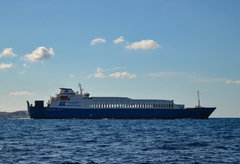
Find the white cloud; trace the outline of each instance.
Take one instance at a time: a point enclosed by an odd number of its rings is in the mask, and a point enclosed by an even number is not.
[[[123,36],[121,36],[112,42],[114,42],[114,44],[118,44],[124,42]]]
[[[97,44],[98,43],[106,43],[106,40],[102,38],[97,38],[93,40],[90,42],[91,47],[92,46],[93,46]]]
[[[136,74],[131,74],[127,72],[118,72],[106,75],[105,76],[104,71],[105,73],[112,70],[117,69],[122,69],[126,67],[113,67],[109,69],[103,70],[102,68],[98,67],[97,68],[97,73],[93,74],[91,74],[86,78],[109,78],[113,77],[111,78],[122,79],[129,79],[136,78]]]
[[[131,44],[126,46],[125,48],[128,49],[132,49],[134,50],[141,49],[145,50],[150,49],[162,48],[159,44],[152,40],[142,40],[142,41],[131,43]]]
[[[33,95],[34,95],[34,93],[26,91],[17,91],[15,92],[10,92],[9,95],[13,96],[17,96],[30,95],[28,96]]]
[[[136,78],[136,74],[131,74],[127,72],[115,72],[117,73],[110,74],[109,77],[112,77],[118,79],[127,79],[125,78],[129,79]]]
[[[97,78],[103,78],[107,77],[103,74],[103,70],[99,67],[97,69],[97,73],[94,74],[94,77]]]
[[[2,63],[0,65],[0,70],[8,69],[12,67],[14,65],[11,63],[8,64]]]
[[[27,68],[27,63],[26,65],[24,62],[23,67]]]
[[[13,57],[17,56],[13,51],[13,49],[11,48],[5,48],[1,54],[0,52],[0,58],[3,57]]]
[[[21,75],[25,73],[26,72],[22,71],[18,73],[21,74]]]
[[[75,78],[75,75],[73,74],[69,74],[70,79],[71,78]]]
[[[49,51],[46,47],[40,46],[42,47],[39,47],[30,54],[28,54],[24,56],[24,60],[32,62],[43,61],[45,59],[47,59],[51,57],[52,56],[54,56],[54,52],[53,48],[50,48]]]
[[[224,83],[229,84],[236,84],[240,85],[240,80],[228,80]]]
[[[103,72],[104,72],[102,68],[98,67],[97,68],[97,73],[93,74],[91,74],[86,78],[106,78],[106,77]]]

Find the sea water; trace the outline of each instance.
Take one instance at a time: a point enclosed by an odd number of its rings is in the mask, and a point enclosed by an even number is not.
[[[74,164],[117,163],[190,163],[240,163],[240,119],[211,119],[203,120],[187,119],[165,120],[133,120],[101,119],[97,120],[79,119],[54,119],[50,120],[44,119],[0,119],[0,163],[23,163],[21,164],[33,163]]]

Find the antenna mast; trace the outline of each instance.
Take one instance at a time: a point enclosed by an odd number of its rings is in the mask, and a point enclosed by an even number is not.
[[[79,82],[78,86],[80,89],[80,97],[83,97],[83,90],[85,89],[82,88],[80,83]]]
[[[200,109],[200,101],[199,90],[197,91],[198,97],[198,106]]]

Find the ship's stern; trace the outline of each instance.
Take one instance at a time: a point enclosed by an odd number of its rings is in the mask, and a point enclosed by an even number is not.
[[[44,115],[44,101],[40,100],[41,101],[35,101],[35,106],[34,106],[27,101],[28,114],[30,118],[42,118]]]

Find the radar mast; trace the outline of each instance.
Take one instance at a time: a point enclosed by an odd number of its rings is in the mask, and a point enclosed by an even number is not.
[[[78,86],[80,90],[80,97],[83,97],[83,90],[85,89],[82,88],[80,83],[79,82]]]

